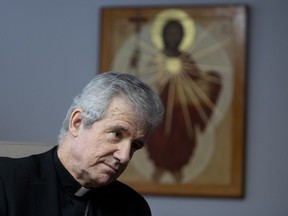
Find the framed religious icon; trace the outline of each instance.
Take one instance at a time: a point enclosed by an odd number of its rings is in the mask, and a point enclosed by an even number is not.
[[[245,114],[245,57],[247,8],[241,5],[221,6],[155,7],[101,8],[101,36],[100,69],[101,73],[112,70],[134,74],[153,88],[161,98],[165,108],[164,121],[148,139],[143,150],[136,153],[120,180],[126,183],[142,194],[217,197],[243,197],[244,168]]]

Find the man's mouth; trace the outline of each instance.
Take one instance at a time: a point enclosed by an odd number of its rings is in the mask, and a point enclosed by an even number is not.
[[[103,163],[110,168],[112,170],[114,171],[112,172],[118,173],[119,171],[119,169],[118,169],[114,166],[110,164],[106,163]]]

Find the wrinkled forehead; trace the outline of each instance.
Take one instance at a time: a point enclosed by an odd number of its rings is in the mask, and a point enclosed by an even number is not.
[[[106,112],[106,115],[121,115],[125,116],[131,120],[133,120],[138,123],[137,124],[138,128],[146,132],[144,133],[146,134],[150,132],[150,128],[151,126],[148,121],[148,116],[146,116],[144,108],[139,104],[134,102],[128,98],[124,96],[118,96],[113,98],[112,99],[110,103]]]

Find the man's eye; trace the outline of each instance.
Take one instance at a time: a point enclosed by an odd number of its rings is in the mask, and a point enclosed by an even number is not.
[[[114,131],[112,132],[115,137],[118,138],[122,138],[122,133],[119,131]]]

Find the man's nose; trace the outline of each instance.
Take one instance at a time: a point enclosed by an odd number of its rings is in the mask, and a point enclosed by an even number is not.
[[[131,153],[131,143],[126,141],[127,142],[123,142],[119,143],[118,148],[114,153],[114,157],[119,160],[121,164],[128,164],[132,156]]]

